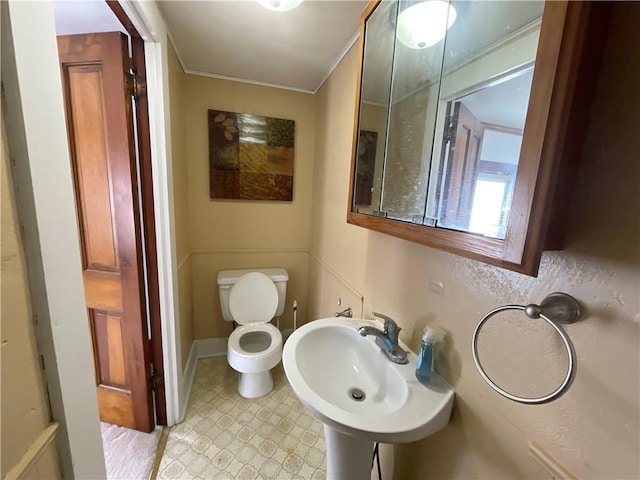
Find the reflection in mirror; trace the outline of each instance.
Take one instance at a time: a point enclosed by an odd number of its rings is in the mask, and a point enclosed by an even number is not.
[[[504,240],[520,151],[520,146],[525,123],[544,1],[516,2],[473,1],[469,2],[455,2],[460,16],[459,28],[453,27],[447,35],[444,55],[436,124],[436,136],[432,158],[425,216],[439,227],[470,232]]]
[[[541,16],[544,2],[488,2],[458,2],[463,29],[452,28],[446,39],[436,125],[436,138],[432,160],[426,215],[439,227],[475,233],[490,237],[504,239],[508,219],[528,104],[539,34]]]
[[[446,102],[446,128],[444,134],[440,166],[440,193],[438,197],[438,226],[476,233],[491,237],[504,239],[513,191],[531,85],[533,68],[529,66],[498,80],[470,94]]]
[[[353,201],[354,210],[360,213],[377,214],[380,208],[380,202],[388,112],[392,75],[392,66],[395,35],[393,27],[397,14],[397,4],[393,2],[383,2],[369,18],[366,25],[364,54],[362,71],[361,96],[356,172]]]
[[[430,29],[438,33],[438,37],[420,42],[411,42],[406,40],[417,37],[402,33],[412,25],[404,19],[419,18],[420,8],[426,2],[400,1],[398,5],[399,12],[398,35],[395,47],[390,111],[381,208],[387,218],[423,224],[434,135],[440,77],[445,44],[444,38],[448,28],[455,27],[455,9],[448,9],[449,2],[436,2],[445,6],[439,19],[432,19]]]
[[[543,5],[544,1],[461,1],[437,2],[445,5],[444,15],[432,29],[445,37],[435,40],[408,36],[403,32],[418,5],[431,2],[382,1],[366,22],[365,51],[362,78],[358,152],[352,210],[356,212],[378,214],[391,219],[471,232],[503,239],[516,175],[520,143],[526,115]]]

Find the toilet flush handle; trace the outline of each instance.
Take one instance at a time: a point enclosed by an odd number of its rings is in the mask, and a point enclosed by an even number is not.
[[[351,307],[349,307],[342,311],[338,312],[335,313],[335,316],[338,317],[343,317],[352,318],[353,316],[353,312]]]

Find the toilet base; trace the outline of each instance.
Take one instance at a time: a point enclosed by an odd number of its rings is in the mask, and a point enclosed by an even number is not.
[[[255,398],[263,396],[270,392],[273,388],[273,378],[270,370],[266,370],[268,371],[255,373],[238,373],[238,391],[241,396],[245,398]]]

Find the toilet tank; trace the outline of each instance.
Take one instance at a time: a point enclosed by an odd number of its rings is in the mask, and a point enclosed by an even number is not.
[[[259,272],[268,276],[275,284],[278,294],[278,306],[274,317],[282,315],[285,306],[286,298],[286,289],[288,278],[288,273],[286,269],[282,268],[267,268],[263,269],[248,269],[220,271],[217,278],[217,282],[219,290],[220,303],[224,321],[234,321],[229,309],[229,299],[231,288],[239,278],[248,273],[253,272]]]

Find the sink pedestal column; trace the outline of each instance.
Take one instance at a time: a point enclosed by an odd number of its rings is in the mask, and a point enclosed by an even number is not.
[[[369,480],[371,476],[372,463],[374,443],[368,440],[345,434],[325,424],[324,428],[327,458],[327,480]]]

